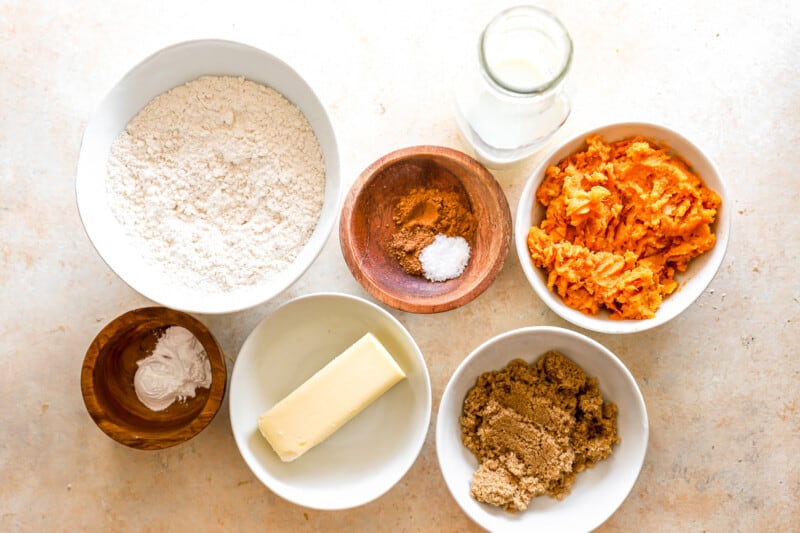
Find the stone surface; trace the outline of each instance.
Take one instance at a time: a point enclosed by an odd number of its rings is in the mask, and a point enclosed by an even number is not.
[[[458,136],[449,107],[450,84],[474,49],[479,28],[508,2],[342,2],[226,3],[0,0],[0,392],[0,531],[114,530],[123,531],[215,530],[324,531],[473,531],[478,529],[452,501],[438,469],[432,430],[416,464],[399,484],[381,498],[361,508],[338,512],[312,511],[282,501],[254,478],[237,452],[231,433],[226,405],[206,430],[188,443],[159,452],[140,452],[114,443],[93,424],[82,403],[79,378],[84,351],[102,326],[122,312],[151,303],[127,287],[100,259],[83,231],[74,200],[74,175],[83,129],[102,97],[131,66],[159,48],[187,39],[217,37],[250,43],[285,59],[307,79],[329,110],[338,135],[345,183],[382,154],[411,144],[439,144],[469,151]],[[542,2],[560,16],[575,40],[573,112],[557,139],[600,123],[624,119],[651,120],[671,125],[703,146],[716,160],[728,184],[733,210],[732,238],[725,261],[708,290],[687,312],[665,326],[640,334],[619,337],[587,333],[617,353],[637,379],[647,403],[652,433],[644,469],[629,497],[600,531],[784,531],[796,528],[800,505],[800,393],[800,286],[794,269],[800,257],[800,181],[796,175],[800,164],[800,6],[793,1],[664,2],[622,0],[618,2]],[[568,325],[547,309],[529,288],[513,251],[494,285],[469,305],[440,315],[393,314],[411,330],[429,363],[435,410],[449,376],[465,355],[490,336],[524,325]],[[239,314],[200,317],[220,340],[231,368],[247,333],[277,305],[295,296],[325,289],[366,296],[344,265],[335,231],[317,262],[295,285],[271,302]],[[541,155],[496,174],[514,209],[526,177]]]

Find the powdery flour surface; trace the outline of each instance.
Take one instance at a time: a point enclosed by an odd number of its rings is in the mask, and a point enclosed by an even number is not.
[[[298,108],[275,90],[242,78],[204,76],[156,97],[134,117],[112,147],[108,165],[107,192],[112,212],[146,259],[180,284],[213,292],[223,292],[256,285],[286,268],[295,258],[315,228],[322,207],[325,182],[324,163],[320,146],[309,124]]]

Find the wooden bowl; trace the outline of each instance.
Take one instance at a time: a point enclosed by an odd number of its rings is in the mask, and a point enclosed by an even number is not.
[[[219,410],[226,388],[227,374],[224,356],[212,334],[200,321],[185,313],[161,307],[149,307],[130,311],[114,319],[99,332],[86,352],[81,373],[81,388],[85,405],[94,422],[111,438],[130,447],[145,450],[154,450],[170,447],[191,439],[208,425]],[[138,361],[151,354],[161,333],[170,326],[181,326],[189,330],[203,345],[210,361],[212,380],[210,389],[197,388],[195,397],[175,402],[162,411],[153,411],[140,402],[136,395],[133,383]]]
[[[477,161],[457,150],[436,146],[415,146],[394,151],[379,159],[364,170],[351,188],[345,200],[340,220],[339,237],[344,258],[355,279],[376,299],[394,308],[415,313],[436,313],[450,310],[470,302],[485,290],[494,280],[502,268],[508,252],[511,232],[511,215],[505,194],[491,173]],[[462,276],[443,282],[432,282],[422,277],[408,274],[387,249],[387,243],[397,229],[392,218],[398,200],[414,188],[433,188],[456,192],[471,209],[477,221],[477,231],[470,245],[472,255]]]

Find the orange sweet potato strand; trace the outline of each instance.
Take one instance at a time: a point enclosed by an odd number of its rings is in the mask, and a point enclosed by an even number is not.
[[[690,260],[714,247],[715,236],[711,228],[721,201],[716,193],[705,186],[700,178],[689,170],[684,162],[648,140],[638,137],[608,144],[596,135],[587,138],[587,148],[546,169],[545,178],[536,193],[536,199],[546,207],[546,216],[539,226],[530,229],[527,241],[533,264],[548,271],[548,287],[557,292],[568,306],[593,316],[602,308],[608,309],[612,319],[645,319],[654,317],[663,298],[676,290],[675,271],[685,271]]]

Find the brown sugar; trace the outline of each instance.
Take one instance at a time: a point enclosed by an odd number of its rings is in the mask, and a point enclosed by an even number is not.
[[[475,218],[471,211],[456,192],[436,189],[413,189],[400,199],[394,209],[393,220],[398,229],[391,237],[388,243],[389,251],[409,274],[422,276],[423,270],[419,258],[421,251],[432,242],[439,233],[451,237],[462,237],[468,241],[473,239],[477,226]]]
[[[532,498],[546,494],[559,500],[569,493],[578,473],[607,458],[620,440],[617,434],[617,406],[612,403],[604,403],[596,379],[588,378],[580,367],[558,352],[549,351],[529,366],[521,359],[512,360],[504,369],[482,374],[466,396],[461,419],[462,443],[476,455],[479,465],[472,479],[472,496],[479,501],[498,506],[512,512],[526,510]]]

